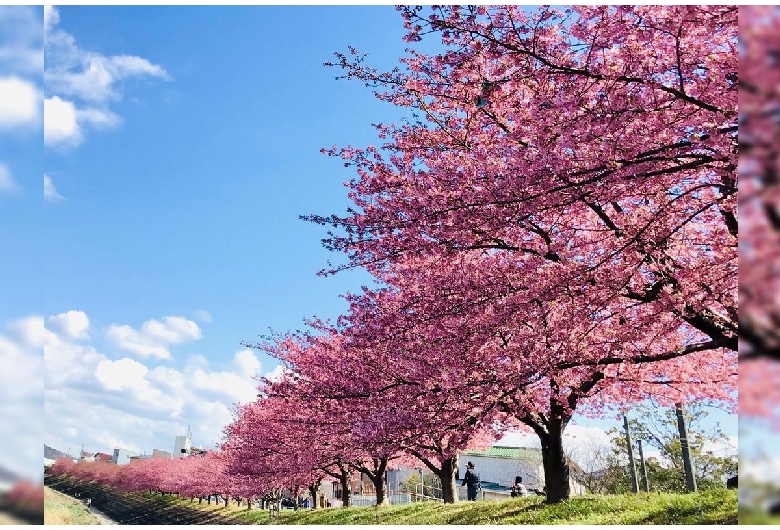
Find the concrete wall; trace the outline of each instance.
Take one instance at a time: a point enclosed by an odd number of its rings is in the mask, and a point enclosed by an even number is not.
[[[470,455],[464,454],[459,457],[459,476],[461,481],[466,471],[466,463],[469,461],[473,462],[481,480],[487,482],[492,482],[508,488],[512,485],[516,476],[521,476],[527,488],[542,487],[544,480],[544,471],[541,462],[537,463],[532,460],[523,460],[508,458]]]
[[[173,455],[169,452],[157,449],[153,449],[152,453],[152,457],[155,458],[171,459]]]

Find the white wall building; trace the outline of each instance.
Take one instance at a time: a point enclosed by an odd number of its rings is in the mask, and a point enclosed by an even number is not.
[[[522,481],[528,490],[537,489],[541,490],[544,486],[544,471],[541,450],[537,448],[526,448],[499,446],[484,450],[471,450],[460,453],[458,478],[461,479],[465,473],[467,462],[471,461],[475,466],[475,470],[480,476],[480,481],[495,484],[498,489],[507,489],[500,494],[509,494],[509,489],[514,482],[516,477],[522,477]],[[585,488],[574,479],[570,477],[570,486],[572,495],[580,495],[585,494]]]
[[[459,471],[458,476],[461,480],[466,471],[466,464],[470,461],[474,464],[482,482],[490,482],[504,487],[510,488],[517,476],[521,477],[527,488],[544,487],[544,471],[540,449],[497,446],[484,450],[472,450],[464,452],[459,455]]]
[[[184,436],[176,436],[175,440],[174,449],[172,454],[172,458],[175,459],[187,457],[190,454],[192,447],[191,437],[188,435]]]
[[[129,464],[134,453],[133,453],[126,449],[117,448],[113,450],[112,462],[118,465],[124,465]]]

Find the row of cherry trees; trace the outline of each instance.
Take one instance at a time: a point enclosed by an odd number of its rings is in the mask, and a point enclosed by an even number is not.
[[[151,491],[173,493],[193,499],[198,498],[200,503],[204,498],[211,502],[210,496],[221,495],[227,503],[231,496],[236,499],[247,499],[247,506],[250,507],[250,499],[268,498],[273,497],[275,492],[264,488],[248,488],[246,483],[235,476],[226,473],[226,461],[223,454],[216,452],[210,452],[200,456],[177,459],[141,459],[132,461],[127,465],[119,465],[101,461],[92,462],[80,461],[76,464],[70,459],[59,459],[52,466],[50,471],[51,475],[68,475],[76,479],[86,482],[94,481],[112,487],[118,491],[142,493]]]
[[[350,478],[359,471],[375,482],[378,504],[386,502],[384,471],[396,465],[426,466],[441,479],[445,503],[457,501],[455,482],[459,451],[487,445],[508,429],[522,427],[536,434],[541,444],[548,501],[557,502],[570,497],[569,469],[562,436],[575,413],[597,416],[648,398],[667,404],[705,398],[735,403],[739,316],[737,309],[738,226],[737,209],[738,76],[737,8],[728,6],[671,6],[546,8],[450,6],[429,8],[399,7],[410,43],[437,36],[441,52],[431,55],[410,49],[399,67],[383,73],[366,65],[366,58],[354,49],[331,64],[375,89],[376,96],[409,114],[401,125],[376,125],[382,147],[325,149],[357,173],[347,185],[353,206],[345,215],[308,215],[307,220],[334,227],[324,244],[348,259],[322,274],[360,266],[375,276],[376,287],[347,295],[348,311],[334,322],[311,320],[307,331],[266,338],[251,344],[279,360],[287,370],[280,381],[262,381],[257,401],[236,409],[234,421],[226,427],[220,460],[232,496],[284,488],[297,492],[331,478],[340,481],[348,506]]]
[[[344,215],[307,215],[308,220],[333,227],[324,246],[347,256],[346,264],[326,270],[323,275],[361,266],[376,278],[378,287],[347,296],[349,311],[334,323],[310,321],[311,330],[253,344],[279,359],[290,371],[285,381],[267,387],[267,397],[306,400],[356,447],[384,457],[398,451],[414,456],[442,478],[446,501],[453,501],[456,452],[518,424],[539,435],[549,502],[569,498],[569,471],[562,444],[564,430],[575,412],[599,416],[611,404],[622,408],[651,396],[668,404],[705,397],[735,403],[738,341],[737,280],[738,256],[737,180],[738,84],[737,8],[731,6],[583,7],[573,8],[399,7],[411,43],[438,36],[442,52],[430,55],[410,49],[400,67],[384,73],[367,66],[365,56],[352,49],[329,64],[375,89],[376,97],[409,112],[404,124],[376,125],[382,147],[324,149],[357,173],[347,185],[354,206]]]

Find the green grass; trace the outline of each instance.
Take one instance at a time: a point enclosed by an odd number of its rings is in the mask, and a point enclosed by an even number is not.
[[[780,516],[771,516],[767,513],[746,508],[740,508],[739,513],[739,524],[754,525],[780,525]]]
[[[477,502],[464,501],[447,505],[435,502],[425,502],[399,506],[342,508],[283,510],[279,516],[270,518],[267,510],[238,508],[232,500],[228,506],[195,502],[172,495],[142,494],[151,503],[173,504],[200,511],[215,512],[225,516],[240,518],[251,524],[275,524],[338,525],[350,524],[433,525],[456,524],[584,525],[697,524],[738,524],[737,490],[712,490],[691,494],[586,495],[555,505],[547,505],[541,497],[533,497]],[[739,514],[739,521],[744,524],[774,524],[753,517],[748,521],[744,512]]]
[[[376,508],[370,507],[331,508],[322,510],[300,509],[296,511],[283,510],[280,516],[268,519],[268,511],[258,510],[234,509],[217,508],[168,497],[170,502],[199,509],[226,511],[235,516],[239,516],[254,524],[296,524],[319,525],[368,524],[417,525],[468,524],[598,525],[607,524],[621,525],[632,524],[737,524],[737,490],[716,490],[702,493],[688,494],[588,495],[555,505],[548,505],[539,497],[518,498],[499,501],[465,502],[448,505],[432,502]]]
[[[85,506],[80,502],[47,487],[44,487],[44,525],[97,525],[101,523],[98,518],[87,510]]]

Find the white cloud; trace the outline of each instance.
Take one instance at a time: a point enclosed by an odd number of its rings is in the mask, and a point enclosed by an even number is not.
[[[142,452],[140,447],[136,445],[117,438],[107,431],[103,431],[95,437],[97,441],[101,443],[105,447],[115,449],[125,449],[131,452],[140,454]]]
[[[78,120],[79,124],[87,123],[99,128],[111,128],[121,123],[121,118],[116,114],[107,109],[89,108],[85,108],[76,110],[77,122]]]
[[[119,325],[111,324],[105,336],[117,347],[144,357],[153,357],[163,359],[172,359],[168,346],[191,340],[199,340],[202,336],[200,329],[196,323],[183,317],[175,316],[164,317],[164,323],[153,319],[144,322],[140,330],[136,330],[127,325]]]
[[[43,455],[39,443],[44,430],[40,410],[43,394],[43,358],[41,348],[43,340],[43,319],[39,316],[29,316],[6,323],[0,330],[0,400],[0,430],[3,434],[0,438],[0,465],[30,479],[40,480],[40,462]]]
[[[43,188],[44,192],[44,200],[50,202],[57,202],[65,199],[59,194],[50,176],[44,174],[44,184]]]
[[[208,311],[202,310],[198,310],[194,312],[194,314],[195,318],[200,321],[204,323],[212,323],[212,316]]]
[[[41,75],[44,66],[42,43],[41,20],[37,6],[12,6],[2,5],[0,11],[0,67],[12,72],[21,73],[36,77]]]
[[[229,397],[231,403],[236,402],[247,403],[255,400],[257,395],[256,385],[247,380],[245,376],[229,372],[214,372],[208,373],[199,369],[188,375],[188,381],[194,389],[202,391],[208,391],[220,395]]]
[[[247,402],[256,399],[256,383],[251,376],[261,367],[252,350],[237,351],[226,365],[213,369],[204,355],[192,355],[175,366],[154,364],[155,360],[114,357],[99,352],[88,342],[92,339],[76,339],[85,327],[76,325],[79,319],[71,317],[53,318],[57,324],[41,331],[42,338],[35,339],[31,325],[16,327],[27,330],[28,342],[44,342],[46,387],[44,404],[45,442],[56,449],[77,451],[83,442],[88,450],[109,451],[121,447],[136,451],[156,448],[171,451],[175,435],[183,435],[191,424],[195,445],[210,447],[221,439],[223,427],[232,420],[231,405],[235,402]],[[181,316],[146,321],[139,330],[126,326],[113,325],[113,330],[129,329],[134,340],[144,342],[143,348],[158,346],[164,348],[178,340],[189,340],[199,335],[200,331],[195,324]],[[40,328],[44,319],[38,318]]]
[[[107,57],[99,53],[79,48],[73,36],[59,28],[60,17],[56,8],[48,7],[44,9],[44,44],[46,56],[46,68],[44,75],[47,94],[52,95],[44,103],[44,137],[46,146],[76,147],[83,141],[85,126],[104,128],[116,127],[122,119],[109,108],[110,103],[122,99],[126,81],[142,78],[157,78],[167,80],[172,79],[164,68],[141,57],[125,54]]]
[[[11,193],[17,190],[17,186],[14,180],[10,170],[4,163],[0,163],[0,194],[5,193]]]
[[[77,113],[76,108],[73,102],[64,100],[56,96],[44,100],[44,143],[48,145],[59,144],[57,145],[78,146],[83,140],[83,134],[77,120]]]
[[[51,146],[76,147],[84,141],[84,126],[89,125],[98,129],[105,129],[117,126],[121,122],[121,118],[110,110],[97,108],[78,108],[73,101],[65,100],[56,95],[44,100],[44,143]]]
[[[286,370],[283,365],[279,364],[270,372],[266,373],[264,377],[265,377],[271,381],[276,382],[280,381],[285,374]]]
[[[706,440],[702,449],[704,452],[711,452],[717,456],[721,456],[738,455],[738,436],[728,436],[726,440]]]
[[[85,345],[74,342],[68,335],[61,336],[54,329],[44,329],[44,355],[46,384],[47,388],[56,388],[81,383],[90,379],[98,363],[107,358],[90,345]]]
[[[99,362],[95,370],[95,376],[106,391],[128,391],[138,400],[142,402],[149,402],[162,397],[162,392],[152,386],[146,375],[149,371],[148,367],[137,361],[126,357],[116,361],[106,360]]]
[[[70,310],[69,311],[48,317],[50,327],[69,338],[76,339],[84,339],[88,338],[89,319],[83,311]]]
[[[0,77],[0,130],[5,129],[15,130],[21,127],[35,126],[39,124],[41,115],[40,103],[42,98],[41,90],[33,83],[15,76],[9,77]]]
[[[764,457],[766,458],[754,459],[743,458],[740,462],[740,478],[751,479],[759,483],[767,483],[780,484],[780,457]]]
[[[59,23],[59,14],[57,10],[51,5],[44,5],[44,34],[48,33],[52,28],[54,26]]]
[[[236,353],[234,357],[234,365],[238,368],[239,373],[247,377],[251,377],[259,373],[261,368],[261,364],[252,350],[246,349]]]

